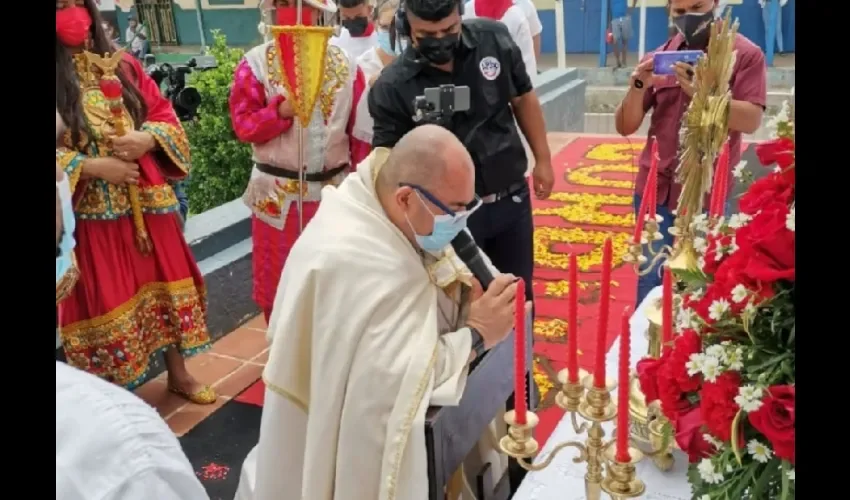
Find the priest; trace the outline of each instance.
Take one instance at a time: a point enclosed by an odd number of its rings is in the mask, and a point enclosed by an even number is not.
[[[325,187],[317,214],[292,249],[279,286],[268,331],[271,349],[263,376],[266,388],[259,443],[245,459],[236,500],[308,499],[313,500],[411,500],[428,498],[424,419],[429,405],[457,405],[462,395],[470,362],[504,339],[511,332],[516,284],[512,275],[498,275],[485,293],[448,245],[480,203],[474,193],[474,167],[470,155],[452,133],[438,126],[424,125],[409,131],[391,151],[381,147],[372,152],[338,188]],[[492,448],[499,438],[493,424],[468,462],[491,464],[494,476],[501,477],[507,464]]]

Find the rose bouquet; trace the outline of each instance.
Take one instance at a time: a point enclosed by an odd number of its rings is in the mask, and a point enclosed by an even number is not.
[[[777,138],[756,147],[761,164],[775,167],[772,172],[752,183],[739,200],[739,212],[727,220],[709,221],[705,216],[693,221],[698,236],[693,243],[699,254],[699,271],[676,274],[681,286],[674,300],[677,333],[671,346],[665,346],[660,359],[645,358],[636,366],[642,390],[648,402],[658,402],[680,449],[688,454],[691,464],[689,476],[695,500],[738,499],[793,499],[795,495],[795,165],[793,114],[776,124]]]

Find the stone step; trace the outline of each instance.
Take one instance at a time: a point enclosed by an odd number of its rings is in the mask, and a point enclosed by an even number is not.
[[[593,113],[589,112],[585,114],[585,126],[584,133],[589,134],[617,134],[615,126],[614,113]],[[763,125],[755,134],[748,134],[744,136],[744,141],[760,141],[767,140],[771,138],[772,131]],[[650,114],[644,120],[641,126],[633,136],[640,137],[646,137],[650,121]]]
[[[586,92],[586,98],[587,112],[592,113],[613,113],[616,107],[623,99],[628,89],[626,86],[588,86]],[[767,114],[772,115],[776,114],[784,101],[791,100],[791,89],[770,89],[767,94]]]

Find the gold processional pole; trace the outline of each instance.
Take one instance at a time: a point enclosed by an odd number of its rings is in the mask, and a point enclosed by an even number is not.
[[[636,464],[647,456],[666,471],[673,465],[668,438],[663,433],[664,422],[657,409],[648,410],[635,374],[630,379],[631,397],[629,410],[631,426],[630,462],[616,461],[614,439],[604,440],[605,434],[602,424],[615,420],[618,408],[611,395],[617,384],[609,379],[604,389],[594,387],[592,376],[581,370],[578,383],[570,383],[566,368],[557,376],[562,388],[556,396],[556,404],[565,411],[576,435],[587,435],[583,442],[577,440],[557,444],[548,455],[533,462],[540,448],[532,433],[540,419],[532,412],[528,412],[526,425],[517,424],[513,410],[507,412],[508,434],[500,442],[501,451],[516,459],[525,470],[535,471],[547,468],[561,450],[571,447],[578,451],[573,463],[586,463],[585,490],[587,500],[600,500],[603,492],[616,500],[640,497],[646,490],[646,484],[636,475]],[[697,268],[697,260],[691,227],[695,214],[702,213],[703,196],[710,190],[713,162],[726,137],[729,100],[728,83],[735,56],[733,49],[738,23],[731,24],[728,13],[726,19],[715,23],[706,58],[701,58],[695,70],[695,93],[684,121],[683,151],[676,179],[684,185],[675,226],[677,239],[673,248],[665,248],[655,254],[650,265],[664,258],[671,269],[678,271]],[[647,220],[645,241],[654,241],[659,225],[653,220]],[[641,246],[635,244],[629,256],[641,272],[649,272],[640,269]],[[652,310],[647,315],[661,318],[660,311]],[[657,352],[659,346],[650,345],[650,352]],[[656,321],[651,328],[660,329],[660,324]],[[578,417],[586,421],[579,424]]]
[[[299,233],[303,231],[304,223],[303,214],[304,192],[306,187],[305,174],[304,141],[304,128],[310,124],[316,103],[324,83],[327,45],[334,28],[326,26],[307,26],[302,24],[303,0],[298,0],[296,6],[297,24],[287,26],[273,25],[268,28],[275,41],[282,78],[290,102],[297,120],[296,126],[298,173],[298,193]]]
[[[682,125],[680,157],[676,180],[683,186],[674,223],[669,232],[677,238],[673,247],[666,246],[656,252],[650,243],[662,239],[657,221],[647,216],[641,240],[649,243],[650,262],[644,262],[642,244],[633,244],[627,259],[633,262],[637,273],[642,276],[652,271],[660,260],[679,278],[683,273],[698,271],[698,259],[694,246],[695,229],[694,221],[703,211],[704,196],[711,191],[715,160],[728,135],[728,116],[731,97],[729,83],[736,58],[734,47],[739,24],[731,21],[731,12],[727,12],[725,18],[712,24],[712,32],[706,56],[701,58],[696,65],[694,79],[695,91]],[[662,415],[658,402],[647,405],[635,373],[630,380],[630,415],[632,439],[653,450],[653,461],[658,468],[666,471],[673,467],[672,447],[674,442],[669,437],[667,418]],[[661,342],[662,321],[661,300],[658,299],[647,306],[645,314],[649,321],[648,338],[649,342],[648,357],[659,357],[662,349]]]

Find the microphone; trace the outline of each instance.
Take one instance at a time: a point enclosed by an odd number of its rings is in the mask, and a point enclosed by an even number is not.
[[[452,247],[459,258],[468,268],[481,285],[485,292],[494,279],[492,272],[486,264],[478,247],[468,232],[464,230],[459,233],[451,242]]]

